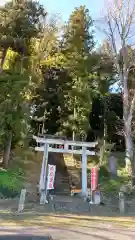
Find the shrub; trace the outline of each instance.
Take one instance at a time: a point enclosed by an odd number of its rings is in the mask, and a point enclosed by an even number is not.
[[[15,170],[16,169],[11,169],[6,171],[2,169],[0,171],[0,193],[1,197],[12,198],[18,196],[20,193],[20,191],[23,186],[23,180],[22,182],[23,173],[21,169]]]
[[[101,165],[99,171],[99,182],[100,182],[105,179],[109,179],[110,175],[110,174],[107,167],[103,165]]]

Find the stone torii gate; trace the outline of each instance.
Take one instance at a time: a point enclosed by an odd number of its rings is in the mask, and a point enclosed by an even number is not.
[[[48,158],[48,154],[49,152],[62,153],[77,154],[81,154],[82,156],[82,197],[87,197],[87,156],[94,156],[95,154],[94,148],[95,148],[98,143],[96,142],[90,142],[70,141],[61,139],[49,138],[33,136],[33,140],[34,138],[39,146],[35,147],[35,150],[38,151],[44,152],[43,157],[41,172],[40,177],[40,182],[39,187],[41,191],[41,197],[40,202],[44,203],[46,202],[47,186],[47,170]],[[62,148],[56,148],[56,145],[61,145],[64,147]],[[90,150],[90,148],[93,148],[93,150]],[[72,148],[75,147],[76,147],[76,149]]]

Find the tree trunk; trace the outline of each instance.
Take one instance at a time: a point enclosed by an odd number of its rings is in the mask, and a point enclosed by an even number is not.
[[[135,155],[133,154],[132,168],[132,187],[135,186]]]
[[[124,69],[123,74],[121,71],[120,78],[121,82],[123,83],[123,112],[124,128],[125,146],[125,154],[126,152],[125,161],[126,169],[128,172],[129,168],[131,170],[133,159],[133,147],[132,130],[132,116],[131,105],[130,107],[131,102],[129,100],[128,83],[128,72]],[[125,51],[125,49],[122,50]],[[124,52],[123,55],[124,57]]]
[[[73,129],[72,136],[72,140],[75,141],[75,131]],[[72,161],[74,161],[74,153],[72,153]],[[74,146],[72,146],[72,152],[74,150]],[[75,165],[75,162],[74,163]]]
[[[7,53],[7,48],[5,48],[2,53],[2,56],[0,64],[0,73],[2,73],[5,60]]]
[[[4,151],[3,158],[3,166],[4,168],[8,168],[9,161],[11,149],[12,135],[12,131],[8,131],[5,137]]]
[[[134,149],[132,135],[132,126],[129,116],[126,122],[126,118],[125,120],[125,124],[124,122],[125,128],[125,145],[126,155],[125,159],[126,169],[128,173],[131,178],[132,182],[132,187],[135,186],[135,160]]]
[[[125,119],[125,143],[126,151],[126,155],[125,159],[126,167],[127,171],[132,165],[133,159],[133,142],[131,128],[131,122]]]
[[[99,141],[101,142],[100,151],[99,156],[100,154],[99,160],[101,166],[103,163],[105,150],[105,141],[106,140],[102,139]]]
[[[76,115],[76,109],[74,105],[73,115],[74,121],[75,123]],[[73,130],[72,135],[72,141],[75,141],[75,130]],[[72,153],[72,161],[75,161],[74,157],[74,153]],[[72,152],[74,150],[74,146],[72,146]],[[76,101],[76,96],[75,98],[75,103]],[[74,163],[75,165],[75,162]]]
[[[100,164],[103,164],[105,153],[106,149],[107,137],[107,127],[106,120],[107,106],[105,97],[103,98],[104,102],[104,116],[103,114],[104,120],[104,134],[103,132],[104,136],[103,134],[103,140],[101,140],[100,156]]]

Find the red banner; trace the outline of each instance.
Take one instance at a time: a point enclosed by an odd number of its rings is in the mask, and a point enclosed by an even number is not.
[[[91,190],[94,191],[97,189],[98,185],[98,167],[93,167],[91,170]]]

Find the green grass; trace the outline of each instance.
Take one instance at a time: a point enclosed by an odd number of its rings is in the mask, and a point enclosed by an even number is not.
[[[104,191],[109,193],[110,191],[110,193],[113,192],[119,192],[121,186],[124,184],[126,185],[128,182],[128,180],[129,179],[120,177],[116,179],[109,179],[105,181],[102,181],[100,185],[100,189],[101,187]]]
[[[17,196],[20,195],[20,192],[24,185],[26,174],[28,171],[31,175],[30,166],[32,166],[31,162],[35,162],[35,153],[30,149],[23,149],[19,147],[12,152],[12,155],[10,161],[9,169],[5,170],[6,169],[0,169],[0,198],[12,198]]]
[[[19,195],[20,191],[23,186],[23,178],[24,174],[22,170],[23,169],[17,168],[12,168],[7,170],[1,169],[0,170],[0,197],[3,198],[1,197],[7,198],[11,198]]]

